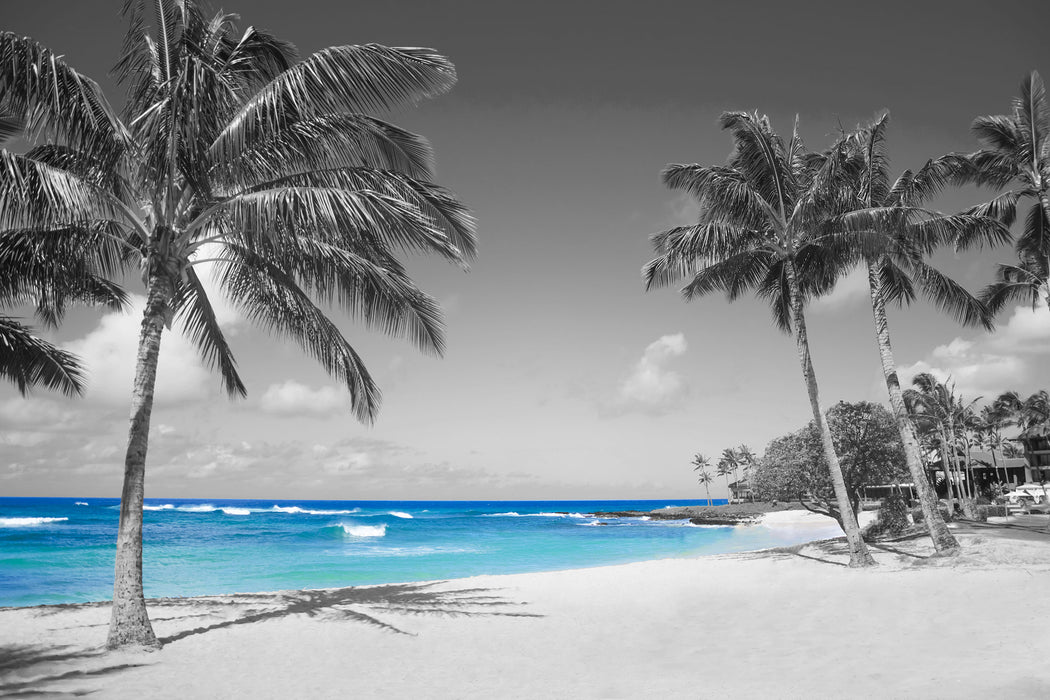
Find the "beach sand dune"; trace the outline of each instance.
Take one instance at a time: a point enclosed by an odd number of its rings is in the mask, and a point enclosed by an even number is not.
[[[157,653],[103,652],[109,605],[49,606],[0,610],[0,694],[53,697],[87,693],[106,698],[250,697],[255,698],[570,698],[905,698],[1050,698],[1048,608],[1044,602],[1050,578],[1050,536],[1016,528],[967,526],[958,531],[966,552],[952,559],[934,559],[922,538],[874,547],[880,567],[873,571],[849,570],[843,542],[833,540],[766,552],[658,561],[549,573],[478,577],[443,582],[150,601],[150,612],[165,648]]]

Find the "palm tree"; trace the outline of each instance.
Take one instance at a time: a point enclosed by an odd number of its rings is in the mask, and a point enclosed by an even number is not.
[[[985,207],[985,211],[993,211],[1008,225],[1016,218],[1016,207],[1021,198],[1032,199],[1032,204],[1025,218],[1024,231],[1014,244],[1018,260],[1016,264],[998,266],[997,280],[986,288],[982,295],[991,310],[997,312],[1010,301],[1021,301],[1037,305],[1041,292],[1045,302],[1050,308],[1050,287],[1047,282],[1050,271],[1050,134],[1050,109],[1043,80],[1035,70],[1022,81],[1020,97],[1013,99],[1013,114],[977,117],[971,128],[984,147],[969,157],[974,167],[969,176],[975,183],[1001,188],[1013,183],[1018,187],[1002,194]]]
[[[697,453],[691,463],[695,465],[693,470],[698,472],[698,482],[704,486],[707,494],[707,505],[712,505],[709,488],[712,478],[711,474],[707,471],[710,466],[710,459],[701,454]]]
[[[797,128],[786,146],[765,117],[741,112],[726,112],[720,118],[721,127],[730,131],[735,145],[727,166],[668,165],[662,179],[669,188],[686,190],[698,200],[701,210],[697,225],[676,228],[653,235],[652,242],[658,257],[646,265],[643,272],[648,289],[690,279],[681,292],[688,301],[721,289],[731,301],[751,289],[770,303],[775,324],[783,331],[793,333],[814,420],[819,429],[849,548],[851,566],[874,565],[852,511],[832,438],[820,406],[818,387],[809,348],[804,312],[805,300],[832,287],[841,265],[823,245],[823,224],[838,213],[834,183],[840,172],[837,154],[825,157],[806,152]]]
[[[717,462],[716,472],[718,476],[724,476],[727,484],[727,494],[731,494],[731,488],[728,476],[733,473],[734,469],[733,465],[727,462],[724,457]]]
[[[736,448],[734,455],[734,473],[738,465],[742,466],[744,471],[745,476],[750,484],[751,473],[756,461],[756,457],[750,448],[746,444],[742,444]],[[749,487],[750,499],[754,503],[754,490]]]
[[[1050,421],[1050,394],[1045,390],[1039,390],[1023,400],[1016,391],[1007,391],[1002,394],[993,402],[993,406],[1001,413],[1006,423],[1018,426],[1022,432],[1030,427]]]
[[[115,114],[97,86],[31,39],[0,33],[0,90],[5,106],[24,119],[26,136],[46,142],[23,155],[3,154],[0,188],[20,196],[0,198],[0,221],[5,229],[40,231],[73,229],[80,238],[95,230],[99,255],[138,264],[147,293],[138,349],[115,564],[114,598],[108,646],[158,645],[146,612],[142,586],[142,506],[148,437],[161,336],[177,321],[233,397],[247,393],[196,267],[206,262],[214,266],[222,292],[252,321],[295,341],[347,387],[355,414],[363,422],[375,419],[380,394],[357,353],[321,308],[333,303],[377,330],[408,338],[425,352],[443,351],[443,327],[437,303],[415,286],[394,254],[398,250],[433,252],[461,266],[475,253],[474,223],[469,213],[450,193],[432,183],[432,152],[424,139],[377,118],[375,114],[448,91],[457,80],[452,63],[432,50],[371,45],[331,47],[297,62],[294,47],[259,29],[236,30],[234,15],[205,16],[195,1],[157,0],[151,18],[146,1],[127,0],[123,11],[130,24],[117,74],[128,95],[122,119]]]
[[[999,466],[996,456],[996,450],[1004,451],[1004,440],[1002,434],[1002,428],[1006,426],[1009,419],[1009,414],[994,402],[990,405],[983,407],[980,413],[980,419],[984,434],[984,445],[990,452],[995,470],[998,476]],[[1009,483],[1009,476],[1004,463],[1002,485]]]
[[[954,382],[941,383],[930,373],[919,373],[912,379],[913,388],[904,392],[905,402],[911,406],[911,418],[915,421],[925,422],[938,433],[943,467],[946,479],[949,512],[954,512],[952,488],[966,518],[973,519],[975,515],[973,499],[966,496],[964,489],[964,480],[958,454],[959,434],[963,416],[967,407],[963,405],[961,398],[956,396]]]
[[[924,262],[924,257],[939,244],[952,242],[958,249],[985,242],[997,244],[1009,239],[1009,231],[993,219],[972,215],[947,216],[923,209],[922,205],[965,168],[965,160],[953,155],[929,161],[916,172],[907,170],[891,183],[886,148],[886,131],[890,115],[885,114],[869,126],[856,132],[849,138],[855,154],[862,164],[854,190],[854,210],[842,217],[849,225],[885,235],[890,246],[865,256],[876,339],[891,407],[904,448],[907,463],[936,552],[944,556],[958,551],[958,543],[945,524],[936,505],[936,496],[925,475],[918,440],[904,401],[892,348],[886,305],[892,301],[901,306],[914,300],[916,287],[941,308],[949,312],[966,325],[981,324],[991,329],[991,317],[986,308],[955,282]]]

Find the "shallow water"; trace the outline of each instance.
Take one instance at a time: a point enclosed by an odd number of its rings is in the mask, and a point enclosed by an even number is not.
[[[203,499],[147,499],[144,517],[144,584],[147,597],[203,595],[268,590],[333,587],[587,567],[651,559],[744,551],[838,535],[836,528],[795,528],[691,526],[687,521],[651,521],[643,519],[599,519],[588,515],[596,511],[650,510],[667,506],[704,505],[702,500],[574,501],[294,501]],[[0,498],[0,607],[107,600],[111,595],[119,500],[84,498]]]

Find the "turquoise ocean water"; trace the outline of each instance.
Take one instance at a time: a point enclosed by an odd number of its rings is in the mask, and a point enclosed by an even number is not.
[[[144,517],[144,578],[147,597],[183,596],[388,583],[577,568],[645,560],[751,550],[794,543],[812,534],[754,526],[718,527],[689,525],[688,521],[652,521],[640,519],[599,519],[590,515],[596,511],[649,510],[675,505],[703,505],[701,500],[572,501],[303,501],[196,499],[147,499]],[[0,498],[0,607],[99,601],[111,598],[119,500],[92,498]]]

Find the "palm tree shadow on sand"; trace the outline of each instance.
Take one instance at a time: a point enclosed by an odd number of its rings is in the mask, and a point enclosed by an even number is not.
[[[536,618],[544,616],[523,610],[526,604],[505,599],[497,589],[476,588],[440,589],[444,582],[427,582],[330,589],[238,594],[209,597],[149,599],[149,606],[155,615],[152,619],[164,633],[160,638],[165,646],[196,635],[204,635],[216,630],[301,615],[322,621],[343,621],[362,624],[399,635],[414,636],[396,617],[428,615],[448,617],[485,617],[490,616]],[[150,657],[116,658],[99,647],[60,646],[29,643],[0,646],[0,695],[7,697],[50,697],[79,696],[96,692],[97,688],[73,686],[125,670],[156,663]],[[106,606],[107,602],[80,605],[42,606],[35,611],[36,616],[59,616],[65,610]],[[66,628],[105,627],[103,623]],[[105,641],[101,631],[97,642]]]

